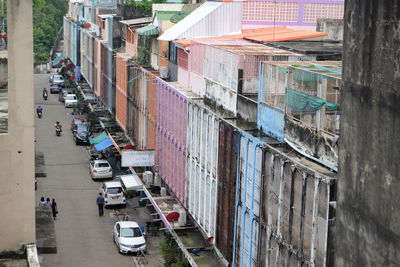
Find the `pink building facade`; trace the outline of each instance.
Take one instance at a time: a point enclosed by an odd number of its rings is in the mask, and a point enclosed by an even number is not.
[[[177,89],[180,86],[176,83],[168,83],[157,77],[156,116],[156,166],[155,168],[179,201],[186,206],[186,165],[187,155],[186,151],[187,143],[188,115],[188,104],[190,100],[196,96],[190,92]]]

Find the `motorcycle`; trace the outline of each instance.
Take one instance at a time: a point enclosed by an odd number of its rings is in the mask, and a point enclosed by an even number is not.
[[[47,93],[44,93],[43,95],[43,99],[46,100],[47,100],[48,96]]]
[[[61,134],[61,130],[62,132],[61,128],[57,127],[56,130],[56,136],[60,136]]]
[[[36,113],[37,111],[37,115],[40,120],[42,116],[42,110],[37,110]]]

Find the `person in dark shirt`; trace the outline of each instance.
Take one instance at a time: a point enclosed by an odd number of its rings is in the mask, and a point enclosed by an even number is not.
[[[54,198],[53,197],[51,204],[52,213],[54,221],[56,218],[56,216],[58,212],[57,204]]]
[[[104,212],[103,210],[104,206],[105,199],[104,198],[102,195],[102,193],[99,193],[99,196],[97,197],[96,202],[98,206],[98,208],[99,216],[103,216]]]

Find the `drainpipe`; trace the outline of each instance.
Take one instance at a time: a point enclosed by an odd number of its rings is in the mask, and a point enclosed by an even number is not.
[[[108,49],[107,76],[108,81],[107,96],[107,105],[110,112],[113,113],[113,101],[114,103],[113,94],[113,84],[112,80],[113,76],[113,59],[112,54],[113,56],[113,16],[109,16],[107,17],[108,23],[108,40],[107,45]]]
[[[192,91],[191,88],[190,84],[191,76],[191,64],[190,53],[185,50],[187,49],[182,49],[188,56],[188,86],[187,84],[188,88],[188,90],[189,88],[191,92]]]

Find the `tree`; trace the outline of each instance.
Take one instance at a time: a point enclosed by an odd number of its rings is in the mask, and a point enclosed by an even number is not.
[[[39,64],[48,62],[49,58],[49,53],[52,48],[57,37],[57,35],[62,26],[63,22],[63,17],[67,11],[67,2],[64,0],[33,0],[33,35],[34,43],[35,63]]]

